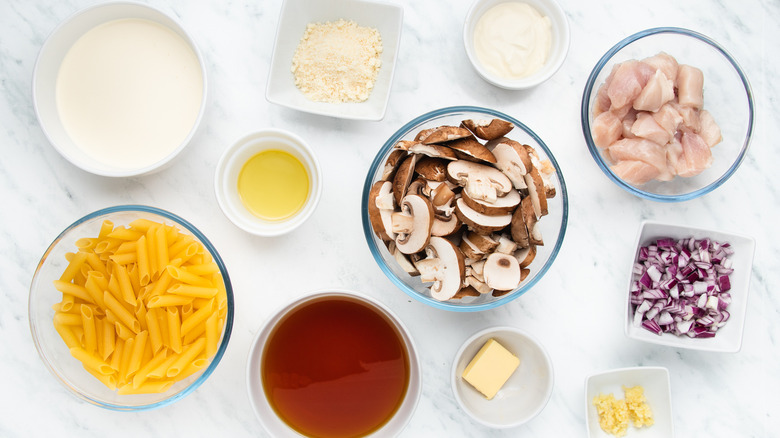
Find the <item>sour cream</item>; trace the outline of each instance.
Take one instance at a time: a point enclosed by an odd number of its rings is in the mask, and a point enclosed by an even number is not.
[[[123,169],[140,168],[152,165],[166,158],[183,144],[196,123],[203,98],[203,75],[197,55],[185,40],[171,29],[153,21],[133,18],[109,21],[88,31],[74,43],[65,56],[58,72],[56,87],[57,110],[64,128],[74,143],[87,155],[104,164]]]
[[[534,74],[544,65],[550,53],[552,38],[551,20],[528,4],[520,2],[509,2],[499,4],[487,10],[478,20],[474,30],[474,47],[476,56],[484,68],[496,75],[508,79],[520,79]]]

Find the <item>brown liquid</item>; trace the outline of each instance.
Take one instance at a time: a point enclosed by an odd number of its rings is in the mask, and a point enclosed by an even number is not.
[[[327,297],[308,302],[292,310],[277,326],[269,337],[262,358],[261,375],[267,399],[279,417],[299,433],[312,437],[360,437],[375,431],[384,425],[396,412],[404,399],[409,383],[410,367],[408,353],[398,330],[383,314],[363,302],[343,297]]]

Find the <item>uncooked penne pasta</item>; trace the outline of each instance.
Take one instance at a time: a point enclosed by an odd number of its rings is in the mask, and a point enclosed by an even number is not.
[[[227,291],[219,268],[206,248],[191,235],[180,232],[177,227],[144,219],[131,222],[130,227],[116,226],[107,220],[102,223],[97,237],[84,237],[78,240],[76,251],[65,255],[67,264],[60,278],[53,281],[53,287],[63,295],[61,301],[52,306],[54,314],[52,323],[73,357],[82,362],[85,370],[118,394],[130,394],[166,391],[177,381],[204,370],[218,351],[227,310]]]

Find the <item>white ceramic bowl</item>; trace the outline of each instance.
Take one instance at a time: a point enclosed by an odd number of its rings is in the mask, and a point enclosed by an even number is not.
[[[170,163],[188,144],[196,131],[205,109],[207,89],[206,68],[202,57],[194,41],[184,28],[170,16],[159,10],[143,4],[130,2],[114,2],[91,6],[76,13],[58,25],[44,43],[39,53],[33,75],[33,103],[38,120],[45,135],[57,151],[70,162],[84,170],[99,175],[113,177],[137,176],[160,170]],[[178,145],[171,145],[171,152],[157,161],[133,167],[122,167],[91,156],[78,146],[66,131],[58,110],[56,92],[59,69],[65,56],[76,41],[88,31],[109,21],[128,18],[149,20],[166,27],[182,38],[191,48],[198,60],[202,80],[201,101],[196,118],[187,136]]]
[[[380,120],[384,117],[391,88],[396,60],[398,52],[403,21],[403,8],[399,5],[376,1],[354,0],[284,0],[277,26],[277,30],[267,84],[266,97],[269,102],[305,112],[340,118],[360,120]],[[381,34],[383,49],[381,56],[381,66],[373,89],[367,101],[352,103],[332,103],[311,101],[296,87],[291,69],[294,53],[309,23],[333,22],[340,19],[351,20],[362,26],[374,28]]]
[[[225,150],[216,167],[215,180],[215,189],[218,203],[224,214],[238,227],[252,234],[263,236],[277,236],[291,231],[299,226],[309,218],[318,205],[322,189],[322,171],[318,160],[310,146],[300,137],[290,132],[278,129],[266,129],[247,135]],[[243,165],[256,154],[269,149],[281,150],[294,156],[303,164],[309,177],[309,194],[304,206],[290,218],[274,221],[264,220],[254,215],[243,205],[238,192],[238,178]]]
[[[475,334],[465,341],[456,354],[451,371],[451,385],[457,403],[468,415],[481,424],[494,428],[508,428],[522,425],[537,416],[545,407],[552,393],[554,382],[554,372],[550,357],[540,342],[528,333],[517,328],[504,326],[487,328]],[[466,367],[482,347],[492,337],[521,360],[518,367],[494,398],[489,400],[461,377]]]
[[[411,418],[419,401],[422,390],[422,370],[414,342],[407,328],[394,312],[378,301],[364,294],[345,290],[329,289],[306,294],[294,300],[272,314],[258,331],[252,343],[247,362],[247,383],[250,402],[257,417],[270,435],[279,438],[300,438],[300,434],[289,426],[277,415],[266,397],[260,370],[267,340],[281,320],[293,310],[304,304],[312,301],[331,297],[358,301],[383,314],[396,328],[406,347],[409,360],[409,383],[403,401],[393,416],[382,426],[368,436],[373,437],[391,437],[399,435]]]
[[[486,69],[479,60],[474,48],[474,30],[478,21],[486,11],[499,4],[513,2],[514,0],[475,0],[467,14],[463,30],[463,36],[466,53],[471,63],[481,77],[491,84],[504,89],[517,90],[528,89],[536,86],[547,80],[555,74],[564,62],[568,52],[570,40],[570,32],[568,20],[563,10],[555,0],[516,0],[528,4],[550,19],[552,27],[552,41],[550,51],[546,63],[536,72],[524,78],[518,79],[510,79],[502,77]]]
[[[635,326],[633,322],[634,317],[629,292],[634,277],[633,270],[633,262],[629,272],[628,287],[626,291],[625,320],[625,333],[630,338],[650,343],[679,348],[720,352],[738,352],[741,348],[742,339],[747,309],[747,305],[755,244],[755,240],[751,237],[720,231],[710,230],[683,225],[674,225],[648,221],[644,221],[640,226],[636,241],[634,261],[638,260],[640,248],[654,242],[659,238],[669,237],[677,240],[692,237],[696,239],[708,238],[722,243],[729,242],[735,253],[730,256],[734,271],[729,277],[731,288],[732,301],[726,310],[730,313],[730,317],[723,327],[718,329],[715,336],[710,338],[694,338],[665,333],[659,336],[640,326]]]
[[[669,371],[664,367],[631,367],[612,370],[592,375],[586,379],[585,392],[586,425],[589,438],[609,438],[614,437],[601,429],[596,408],[593,403],[593,398],[601,394],[613,394],[616,399],[624,399],[624,387],[632,387],[640,384],[644,389],[644,395],[653,415],[654,425],[647,427],[636,428],[629,426],[626,437],[640,436],[644,438],[669,438],[674,436]]]

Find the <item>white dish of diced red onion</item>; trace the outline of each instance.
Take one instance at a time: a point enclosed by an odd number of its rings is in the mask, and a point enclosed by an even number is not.
[[[679,348],[724,352],[737,352],[741,349],[742,337],[745,323],[755,242],[753,238],[742,235],[687,226],[646,221],[641,224],[636,243],[635,257],[631,267],[626,298],[625,332],[629,338]]]

